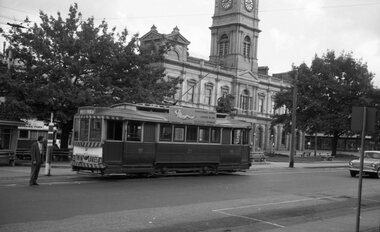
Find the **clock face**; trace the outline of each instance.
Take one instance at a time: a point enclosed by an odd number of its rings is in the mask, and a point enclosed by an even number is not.
[[[253,0],[245,0],[244,4],[246,9],[249,11],[252,11],[253,7],[254,9],[254,4]]]
[[[224,9],[226,9],[230,8],[232,4],[232,0],[221,0],[221,4]]]

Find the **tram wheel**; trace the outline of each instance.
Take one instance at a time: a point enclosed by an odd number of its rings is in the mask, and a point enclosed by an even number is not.
[[[160,171],[162,175],[167,175],[168,171],[169,170],[165,167],[163,167],[163,169],[162,167]]]
[[[202,168],[202,174],[205,175],[210,175],[211,174],[211,170],[210,167],[206,166]]]

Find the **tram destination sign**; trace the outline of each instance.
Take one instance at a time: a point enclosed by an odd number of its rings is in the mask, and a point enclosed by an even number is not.
[[[173,123],[177,123],[196,124],[204,124],[211,125],[215,124],[216,120],[216,112],[199,109],[192,108],[170,107],[169,110],[169,121]]]

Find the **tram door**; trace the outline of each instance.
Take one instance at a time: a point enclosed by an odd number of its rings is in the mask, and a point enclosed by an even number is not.
[[[103,160],[105,163],[118,165],[116,164],[122,164],[122,159],[124,150],[123,137],[123,121],[115,120],[107,120],[106,123],[106,140],[104,141],[103,150]]]

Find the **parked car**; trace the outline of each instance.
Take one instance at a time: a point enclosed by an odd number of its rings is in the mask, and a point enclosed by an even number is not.
[[[363,166],[363,174],[367,174],[374,177],[379,178],[380,178],[380,151],[365,151],[364,155]],[[349,163],[349,170],[352,178],[359,174],[360,168],[360,159],[354,159],[356,160],[351,160]]]

